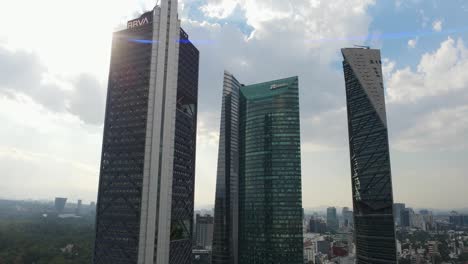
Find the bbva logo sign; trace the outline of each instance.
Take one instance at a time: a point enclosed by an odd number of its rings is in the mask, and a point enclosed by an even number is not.
[[[143,18],[130,21],[128,21],[127,26],[127,28],[131,29],[132,28],[139,27],[150,23],[148,17],[145,17]]]

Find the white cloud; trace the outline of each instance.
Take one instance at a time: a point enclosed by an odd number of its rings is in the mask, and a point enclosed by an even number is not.
[[[418,42],[418,38],[414,38],[416,39],[410,39],[408,42],[408,47],[411,48],[415,48]]]
[[[468,77],[465,73],[468,66],[468,50],[461,39],[457,40],[449,38],[440,44],[439,48],[434,51],[423,54],[415,70],[408,67],[398,69],[395,62],[385,59],[383,64],[384,74],[387,85],[387,98],[390,122],[395,142],[394,146],[397,150],[405,152],[438,151],[451,151],[466,149],[468,145],[464,143],[468,133],[468,119],[464,118],[468,115]],[[403,114],[405,118],[401,118]]]
[[[406,8],[411,7],[418,4],[424,0],[395,0],[395,6],[397,9],[400,8]]]
[[[197,144],[200,144],[212,147],[218,147],[219,135],[219,127],[215,125],[220,123],[220,119],[219,116],[212,112],[202,112],[198,114],[197,131]]]
[[[422,27],[425,28],[428,24],[430,20],[430,19],[426,14],[424,11],[425,10],[419,10],[419,17],[421,21]]]
[[[212,1],[204,6],[200,7],[200,11],[201,9],[207,16],[217,18],[225,18],[229,16],[234,10],[239,3],[237,1],[227,0],[220,0],[216,1]]]
[[[432,27],[433,25],[433,30],[437,32],[441,32],[442,30],[442,24],[443,24],[442,20],[437,20],[433,22]]]
[[[88,164],[86,164],[73,160],[68,160],[61,157],[53,156],[46,153],[42,153],[32,152],[12,147],[0,147],[0,159],[9,158],[14,160],[18,160],[37,163],[42,163],[46,162],[59,163],[66,165],[74,170],[79,170],[84,174],[93,175],[97,175],[99,168],[93,167]]]
[[[0,38],[5,37],[7,46],[13,49],[24,49],[35,52],[46,65],[45,65],[53,74],[70,75],[74,76],[78,73],[92,73],[102,81],[107,81],[107,74],[110,57],[110,49],[112,33],[117,26],[124,23],[138,12],[152,9],[156,1],[150,0],[123,0],[119,1],[107,0],[94,1],[86,0],[74,2],[57,0],[27,1],[16,1],[2,2],[0,10]]]
[[[85,74],[79,74],[73,78],[51,73],[43,64],[35,53],[27,52],[20,50],[13,51],[6,49],[0,45],[0,94],[5,94],[11,97],[17,97],[20,95],[27,95],[37,103],[53,111],[62,113],[64,112],[71,113],[77,116],[85,122],[97,125],[102,124],[104,109],[104,85],[96,79],[95,75]]]
[[[198,112],[197,133],[197,147],[196,170],[196,189],[195,198],[198,205],[210,205],[214,204],[214,198],[216,182],[216,176],[218,156],[219,128],[220,120],[220,116],[212,112]]]
[[[277,41],[281,38],[286,38],[292,43],[300,41],[310,47],[317,47],[317,42],[307,42],[323,39],[336,39],[348,37],[362,36],[367,34],[368,25],[370,20],[366,13],[368,7],[376,3],[374,0],[357,0],[347,1],[343,0],[329,1],[309,1],[305,0],[291,1],[249,0],[208,0],[207,4],[201,8],[207,16],[218,18],[225,18],[232,14],[237,6],[245,12],[247,23],[254,28],[254,37],[258,39],[273,38]],[[341,46],[347,43],[341,42]],[[286,34],[292,38],[287,38]]]
[[[102,128],[86,125],[75,116],[69,114],[53,112],[25,96],[19,96],[13,99],[0,95],[0,118],[2,125],[0,132],[0,166],[3,177],[0,186],[2,197],[22,199],[29,198],[52,198],[57,195],[63,195],[74,199],[81,198],[92,202],[96,197],[100,151],[102,136]]]
[[[415,71],[407,67],[386,73],[387,84],[388,88],[387,90],[390,103],[403,103],[414,102],[425,97],[441,95],[456,91],[468,89],[468,75],[465,74],[468,67],[468,50],[461,39],[457,41],[449,37],[446,41],[442,42],[439,49],[432,53],[427,53],[423,55]]]
[[[344,102],[343,98],[334,96],[337,92],[341,96],[344,90],[339,88],[343,85],[342,73],[329,65],[341,60],[340,48],[356,44],[352,37],[368,36],[368,28],[372,18],[365,11],[375,1],[304,1],[266,1],[237,1],[245,13],[248,24],[253,27],[253,34],[248,38],[236,27],[230,24],[215,24],[187,20],[183,21],[183,25],[192,38],[213,40],[213,45],[197,45],[201,52],[200,81],[200,95],[202,111],[214,110],[210,102],[221,99],[212,91],[219,91],[222,84],[223,69],[230,70],[244,82],[249,83],[295,75],[299,75],[300,81],[304,88],[302,98],[309,98],[308,106],[318,108],[329,107],[333,108]],[[207,6],[218,6],[223,7],[224,1],[208,1]],[[314,90],[314,96],[310,96],[312,86]],[[304,111],[308,116],[311,111]]]
[[[466,105],[430,112],[422,117],[411,127],[406,131],[396,140],[395,147],[402,151],[411,152],[415,152],[431,150],[462,150],[468,148],[468,141],[465,140],[468,133],[468,102]]]
[[[383,58],[382,61],[383,62],[382,66],[382,70],[384,77],[385,78],[386,78],[390,77],[396,66],[396,62],[391,60],[387,58]]]
[[[347,116],[346,107],[342,107],[335,109],[333,109],[315,114],[309,118],[304,118],[301,123],[302,135],[302,147],[301,145],[302,152],[314,152],[337,151],[346,151],[347,139],[347,132],[346,124]]]

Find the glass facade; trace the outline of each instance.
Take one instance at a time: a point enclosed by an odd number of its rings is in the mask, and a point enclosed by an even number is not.
[[[148,245],[147,240],[142,239],[142,233],[155,235],[154,244],[149,247],[156,263],[157,253],[156,249],[158,242],[169,246],[169,252],[162,252],[167,258],[170,264],[191,264],[194,199],[195,164],[199,59],[199,53],[195,46],[189,41],[188,36],[178,25],[174,27],[180,38],[179,45],[169,40],[171,48],[178,47],[175,51],[178,55],[178,59],[171,62],[177,66],[177,72],[168,67],[169,62],[167,58],[163,69],[155,67],[154,54],[155,48],[151,41],[156,33],[152,17],[159,17],[161,8],[157,7],[153,11],[145,13],[138,19],[139,25],[114,33],[107,99],[96,219],[96,235],[94,251],[94,263],[136,264],[142,262],[143,257],[139,252]],[[167,105],[161,104],[162,111],[173,112],[173,119],[165,123],[172,124],[170,142],[162,141],[158,144],[157,152],[162,153],[163,144],[166,146],[173,142],[174,147],[170,149],[170,155],[161,153],[172,160],[172,171],[168,178],[172,181],[168,185],[171,189],[169,200],[170,207],[157,217],[170,219],[170,239],[158,239],[157,218],[149,223],[142,224],[142,219],[151,211],[155,215],[160,212],[160,200],[156,205],[145,200],[144,188],[151,189],[151,193],[157,193],[159,201],[161,188],[166,188],[156,174],[150,175],[151,179],[158,180],[157,184],[144,185],[145,173],[145,166],[155,166],[148,149],[151,144],[151,135],[156,131],[161,131],[158,123],[149,122],[155,113],[150,103],[156,89],[163,90],[159,84],[152,87],[151,83],[157,71],[163,72],[166,76],[170,70],[177,79],[177,91],[174,97],[175,107],[171,108]]]
[[[331,207],[327,208],[327,226],[330,232],[332,230],[336,232],[337,230],[338,232],[339,225],[336,208],[334,207]]]
[[[215,211],[212,260],[212,264],[233,264],[237,263],[238,253],[238,211],[239,151],[239,97],[241,85],[232,74],[225,72],[224,76],[222,110],[220,133],[216,190],[215,205]]]
[[[189,41],[188,36],[182,28],[180,34],[179,59],[177,89],[177,100],[175,126],[175,136],[173,168],[172,197],[171,207],[170,264],[186,264],[191,263],[194,210],[195,157],[196,155],[196,146],[198,95],[199,52],[193,44]]]
[[[140,217],[144,163],[150,69],[152,45],[145,45],[130,41],[127,39],[152,39],[152,23],[135,29],[116,32],[113,39],[111,63],[109,78],[103,141],[101,167],[98,194],[96,226],[96,239],[94,253],[94,263],[114,263],[118,264],[137,263],[140,225]]]
[[[302,209],[301,177],[300,137],[298,77],[291,78],[247,86],[241,88],[240,133],[241,142],[240,153],[239,212],[239,263],[246,264],[270,263],[298,264],[303,262]]]
[[[219,150],[213,246],[213,264],[228,264],[273,263],[298,264],[303,262],[302,220],[300,137],[298,83],[298,78],[294,77],[270,82],[246,86],[242,85],[229,73],[225,73]]]
[[[396,247],[393,211],[393,200],[390,161],[384,94],[380,54],[378,50],[352,48],[354,49],[343,49],[344,60],[343,64],[346,87],[349,138],[352,180],[357,264],[363,264],[396,263]]]

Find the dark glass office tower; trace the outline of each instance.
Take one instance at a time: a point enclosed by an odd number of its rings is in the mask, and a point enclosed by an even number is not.
[[[127,29],[114,33],[105,118],[96,220],[96,238],[94,250],[94,263],[134,264],[139,263],[191,263],[191,243],[193,219],[194,186],[199,52],[188,39],[188,35],[180,28],[180,22],[177,17],[177,1],[165,0],[151,11],[134,20],[128,22]]]
[[[406,208],[404,203],[395,203],[393,206],[393,211],[395,222],[396,225],[401,226],[401,217],[402,213],[405,209]]]
[[[298,264],[303,262],[302,209],[301,178],[299,102],[298,89],[298,77],[293,77],[264,83],[246,86],[241,88],[240,134],[241,140],[239,199],[240,203],[239,264],[278,263]]]
[[[239,120],[240,88],[242,86],[232,74],[225,72],[224,77],[221,120],[218,161],[215,206],[212,260],[212,264],[233,264],[238,263],[238,219],[239,215],[238,211],[239,177]]]
[[[339,227],[339,223],[337,215],[337,212],[335,207],[331,207],[327,208],[327,226],[329,230],[338,231]]]
[[[352,180],[357,263],[362,264],[396,263],[396,247],[393,211],[393,199],[388,136],[380,51],[375,49],[353,48],[341,49],[344,57],[343,63],[346,86],[349,137]]]
[[[298,78],[295,77],[246,86],[242,85],[230,74],[225,73],[224,87],[217,188],[215,210],[215,228],[213,254],[213,263],[239,263],[244,264],[257,263],[279,263],[298,264],[303,262],[302,220],[300,134],[298,88]]]

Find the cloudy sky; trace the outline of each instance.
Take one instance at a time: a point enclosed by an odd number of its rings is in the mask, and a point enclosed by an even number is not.
[[[199,119],[196,188],[196,207],[211,207],[214,198],[223,70],[227,69],[245,84],[298,75],[300,80],[302,147],[303,205],[307,208],[328,205],[351,206],[351,185],[347,136],[344,79],[342,74],[340,48],[355,45],[369,45],[382,50],[384,67],[395,201],[404,202],[414,207],[445,208],[468,207],[468,29],[466,22],[468,3],[463,0],[180,0],[179,12],[182,25],[201,52],[200,68]],[[56,195],[93,202],[96,198],[102,136],[102,128],[112,32],[142,12],[151,9],[156,1],[106,0],[56,0],[26,1],[21,0],[0,2],[0,198],[53,199]]]

